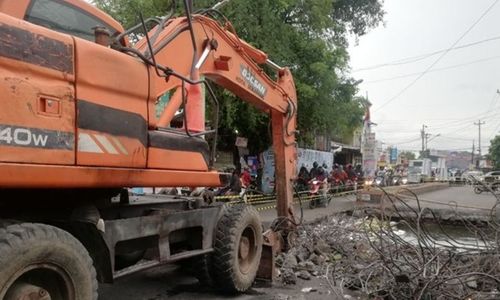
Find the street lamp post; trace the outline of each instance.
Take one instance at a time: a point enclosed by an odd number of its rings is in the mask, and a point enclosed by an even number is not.
[[[434,139],[440,136],[441,135],[440,133],[435,135],[431,134],[426,134],[426,140],[425,147],[427,151],[428,149],[428,142],[432,141]],[[432,135],[432,138],[429,139],[429,137],[431,137]]]

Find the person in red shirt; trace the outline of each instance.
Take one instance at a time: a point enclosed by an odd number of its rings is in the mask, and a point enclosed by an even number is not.
[[[338,182],[342,180],[342,174],[340,170],[339,171],[339,166],[338,164],[334,164],[331,174],[331,179],[333,183]]]
[[[339,171],[340,173],[339,178],[344,185],[349,178],[348,175],[344,170],[342,165],[339,166]]]
[[[242,173],[240,178],[242,183],[242,185],[244,188],[248,188],[250,186],[251,182],[251,175],[248,167],[244,167],[243,173]]]

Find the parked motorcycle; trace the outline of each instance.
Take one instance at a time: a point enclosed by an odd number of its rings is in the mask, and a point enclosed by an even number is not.
[[[496,193],[500,192],[500,182],[496,182],[491,184],[479,183],[474,183],[474,191],[476,194],[480,194],[483,192],[492,192],[496,194]]]

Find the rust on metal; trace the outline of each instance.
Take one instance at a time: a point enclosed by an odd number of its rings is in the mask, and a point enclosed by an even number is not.
[[[257,278],[261,280],[271,281],[276,278],[275,257],[283,249],[284,245],[283,239],[281,233],[270,229],[263,233],[263,243],[261,259],[257,273]]]
[[[264,242],[263,244],[261,258],[259,265],[257,273],[257,279],[262,280],[269,281],[273,281],[276,277],[275,259],[274,250],[272,246],[268,243]]]
[[[57,40],[38,34],[16,27],[4,24],[0,24],[0,56],[33,64],[71,74],[74,74],[73,63],[73,46]]]

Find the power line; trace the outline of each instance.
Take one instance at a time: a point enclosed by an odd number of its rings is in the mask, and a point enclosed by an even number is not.
[[[447,129],[451,127],[455,127],[464,125],[469,123],[473,120],[475,120],[479,118],[486,120],[488,120],[494,118],[496,119],[498,116],[498,111],[495,110],[487,113],[483,113],[472,116],[467,118],[463,118],[463,119],[451,122],[445,123],[436,124],[433,128],[436,129]]]
[[[496,108],[489,111],[476,114],[465,118],[453,119],[449,119],[444,122],[439,122],[432,125],[434,130],[443,129],[449,129],[450,127],[454,127],[466,125],[468,128],[470,122],[479,118],[486,120],[493,118],[497,118],[500,111],[500,108]],[[379,128],[386,122],[401,122],[408,123],[408,119],[404,120],[385,120],[378,122]],[[417,121],[431,121],[434,119],[418,119]],[[413,129],[412,132],[420,130],[418,129]],[[399,129],[398,132],[402,132]],[[461,130],[462,128],[458,129]]]
[[[470,143],[471,138],[465,138],[455,137],[451,137],[442,135],[439,137],[446,139],[448,139],[460,141],[469,141]]]
[[[412,81],[399,92],[394,96],[380,106],[378,109],[374,110],[374,112],[379,110],[393,101],[397,99],[402,95],[410,88],[439,62],[443,57],[465,37],[491,10],[500,0],[495,0],[481,15],[449,48],[445,51],[422,73]]]
[[[493,132],[488,139],[490,141],[497,135],[498,131],[500,128],[500,124],[499,122],[498,126],[496,126]]]
[[[392,122],[396,123],[400,122],[407,123],[410,121],[443,121],[444,123],[453,122],[463,121],[465,119],[461,117],[457,117],[459,118],[428,118],[408,119],[385,119],[376,123],[379,125],[379,126],[387,122]],[[475,119],[478,117],[467,117],[470,118]],[[480,113],[480,115],[488,114],[483,112],[484,113]],[[500,108],[496,108],[495,110],[499,110]],[[487,112],[490,113],[492,112]]]
[[[472,61],[465,63],[448,66],[427,71],[427,73],[431,73],[457,68],[470,65],[484,62],[492,60],[499,59],[500,57],[500,56],[493,56],[486,58],[473,61]],[[422,71],[424,72],[419,72],[406,74],[393,77],[378,79],[377,80],[365,81],[362,83],[368,83],[366,84],[375,83],[389,81],[399,79],[420,75],[426,71]]]
[[[490,101],[490,104],[487,110],[487,112],[492,110],[491,109],[495,106],[495,101],[498,95],[500,95],[500,90],[498,89],[497,89],[492,98]]]
[[[412,140],[410,140],[397,143],[389,143],[392,145],[399,145],[411,143],[417,141],[421,140],[420,139],[420,137]]]
[[[470,153],[470,147],[465,147],[467,148],[461,148],[443,149],[439,149],[437,150],[450,151],[450,152],[457,151],[466,151]],[[414,152],[420,151],[420,149],[414,148],[402,148],[399,150],[404,151],[416,151]]]
[[[457,132],[462,131],[465,129],[469,128],[473,125],[472,124],[468,124],[466,125],[461,127],[456,130],[449,132],[445,133],[446,135],[450,135]]]
[[[389,62],[371,66],[359,68],[352,71],[353,72],[367,71],[384,67],[402,65],[416,62],[433,56],[446,51],[456,50],[466,48],[491,41],[500,40],[500,36],[497,36],[482,40],[474,42],[451,48],[445,49],[440,50],[428,53],[401,59]]]

